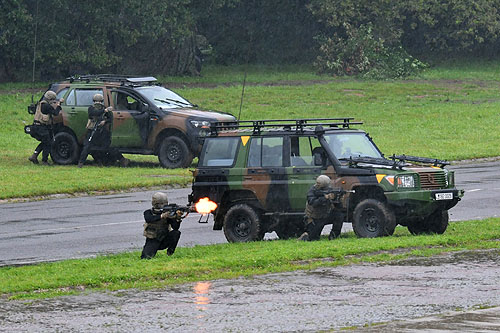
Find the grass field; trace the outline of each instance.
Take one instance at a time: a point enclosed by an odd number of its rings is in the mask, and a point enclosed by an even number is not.
[[[498,121],[500,108],[499,87],[500,61],[477,61],[473,63],[463,61],[443,64],[427,70],[419,77],[408,80],[388,81],[364,81],[348,78],[333,78],[314,74],[313,70],[302,66],[268,67],[263,66],[207,67],[200,78],[180,78],[164,77],[160,79],[180,87],[176,91],[194,103],[206,108],[229,112],[237,116],[240,108],[241,85],[246,70],[248,74],[241,119],[327,117],[340,117],[351,116],[365,123],[361,127],[370,133],[383,152],[389,155],[395,153],[454,160],[500,156]],[[188,185],[191,180],[189,170],[167,170],[160,168],[156,156],[129,155],[133,162],[130,168],[88,166],[80,170],[73,166],[57,166],[45,167],[32,165],[27,159],[34,149],[38,142],[22,132],[24,123],[31,123],[33,117],[27,113],[26,108],[31,101],[31,83],[0,84],[0,111],[3,121],[0,131],[0,199],[37,196],[58,193],[109,191],[138,187],[177,185]],[[43,93],[48,83],[36,83],[36,99]]]
[[[178,248],[174,255],[168,258],[163,250],[152,260],[139,260],[140,252],[134,252],[77,260],[72,260],[28,266],[0,268],[0,298],[35,298],[82,292],[86,290],[115,290],[129,288],[152,288],[189,282],[289,271],[301,269],[311,269],[322,266],[335,266],[363,262],[384,262],[418,256],[429,256],[453,251],[485,249],[499,249],[500,227],[500,218],[452,223],[444,235],[411,236],[405,228],[399,226],[393,236],[373,239],[357,239],[353,233],[342,234],[341,238],[331,241],[324,237],[319,242],[301,242],[297,240],[281,240]]]

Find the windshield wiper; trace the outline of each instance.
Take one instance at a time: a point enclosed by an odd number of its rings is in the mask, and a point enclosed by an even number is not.
[[[178,105],[190,106],[194,106],[193,104],[189,103],[187,103],[173,99],[166,98],[162,99],[155,98],[154,100],[159,101],[163,103],[172,104],[172,102]]]
[[[355,157],[351,156],[350,158],[343,158],[339,160],[344,160],[348,161],[350,166],[355,166],[359,163],[390,166],[394,168],[401,168],[403,167],[407,164],[401,161],[389,160],[383,157],[379,158],[374,157],[362,156]]]

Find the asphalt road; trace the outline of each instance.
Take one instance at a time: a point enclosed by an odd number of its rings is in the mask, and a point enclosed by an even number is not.
[[[140,250],[145,242],[142,233],[142,212],[150,207],[151,196],[156,191],[145,191],[110,195],[54,199],[41,201],[0,204],[0,266],[7,265],[26,264],[47,261],[94,256],[100,254],[116,253],[125,251]],[[457,165],[450,168],[456,170],[457,187],[467,190],[464,199],[454,208],[450,210],[450,219],[454,221],[500,216],[500,161]],[[205,224],[198,223],[200,214],[191,214],[183,223],[181,228],[182,234],[179,246],[191,246],[226,242],[222,231],[212,231],[213,219]],[[185,204],[191,189],[173,189],[167,191],[170,202]],[[345,230],[349,230],[350,225],[345,225]],[[274,238],[272,234],[266,238]]]

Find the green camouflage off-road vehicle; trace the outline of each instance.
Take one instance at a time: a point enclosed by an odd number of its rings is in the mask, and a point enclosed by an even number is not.
[[[219,121],[230,122],[236,120],[232,115],[219,112],[202,110],[174,92],[159,85],[154,77],[135,77],[105,74],[72,77],[49,86],[49,90],[56,92],[58,98],[64,98],[60,115],[55,118],[55,135],[51,155],[52,159],[56,164],[76,164],[85,135],[88,116],[87,109],[93,102],[93,95],[100,92],[104,97],[104,105],[113,107],[112,139],[111,146],[117,148],[121,153],[134,154],[157,155],[162,166],[168,168],[186,167],[190,165],[194,157],[198,156],[201,148],[201,139],[209,130],[210,122]],[[93,158],[105,162],[111,156],[105,151],[91,151]],[[36,106],[32,104],[27,110],[34,114]]]
[[[375,237],[391,235],[398,224],[406,226],[412,234],[433,233],[443,234],[448,226],[448,210],[456,205],[464,193],[455,187],[454,172],[446,169],[447,161],[403,155],[385,158],[367,133],[351,127],[362,123],[353,122],[353,118],[241,121],[236,124],[213,123],[210,135],[206,137],[194,175],[190,203],[196,203],[205,196],[218,205],[214,212],[214,230],[223,229],[228,242],[239,242],[261,240],[266,232],[275,231],[280,238],[296,237],[304,231],[303,219],[307,192],[321,173],[332,178],[332,186],[347,191],[341,198],[339,208],[343,213],[344,221],[352,223],[355,233],[360,237]],[[231,125],[234,129],[225,131]]]

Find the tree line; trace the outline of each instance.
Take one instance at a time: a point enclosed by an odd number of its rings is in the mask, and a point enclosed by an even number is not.
[[[340,75],[366,75],[374,77],[402,77],[424,67],[426,60],[450,55],[477,56],[495,56],[500,48],[500,0],[294,0],[92,0],[0,0],[0,81],[28,80],[34,75],[36,80],[46,80],[79,73],[113,72],[118,73],[185,75],[198,75],[203,59],[219,64],[314,64],[319,71]],[[33,73],[33,59],[37,65]]]

